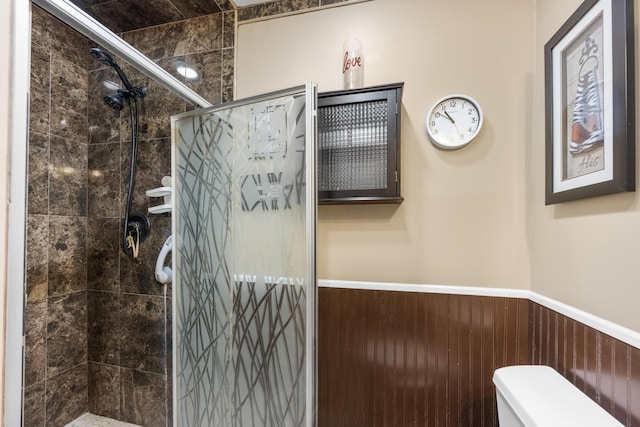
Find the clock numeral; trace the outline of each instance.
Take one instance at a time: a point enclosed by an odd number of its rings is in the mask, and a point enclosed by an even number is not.
[[[469,115],[473,114],[473,109],[471,108],[468,109],[468,113]]]
[[[463,141],[466,139],[465,134],[460,134],[460,139]]]
[[[433,121],[430,121],[430,125],[431,127],[435,126],[435,120],[431,120]]]
[[[468,130],[471,134],[473,131],[474,130],[470,127],[469,126]]]
[[[455,100],[451,100],[450,103],[450,107],[456,107],[457,104]]]
[[[476,119],[474,116],[471,120],[472,123],[476,123]]]

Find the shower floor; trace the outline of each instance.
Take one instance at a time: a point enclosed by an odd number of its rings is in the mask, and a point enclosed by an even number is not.
[[[75,420],[65,426],[66,427],[141,427],[134,424],[132,424],[88,413],[86,413],[81,416]]]

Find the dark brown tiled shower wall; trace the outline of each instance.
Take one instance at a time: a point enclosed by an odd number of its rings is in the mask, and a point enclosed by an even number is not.
[[[356,3],[368,0],[276,0],[272,1],[238,8],[238,21],[240,22],[254,19],[270,17],[290,13],[304,11],[308,9],[315,9],[337,4],[347,5],[349,3]]]
[[[99,68],[90,60],[88,40],[35,6],[33,10],[32,89],[29,155],[29,183],[27,237],[27,301],[25,313],[25,426],[62,426],[87,411],[146,426],[171,426],[171,301],[154,278],[153,269],[159,248],[170,233],[170,215],[151,215],[151,234],[142,245],[140,264],[122,255],[120,248],[120,224],[127,188],[131,146],[129,113],[126,108],[119,114],[102,103],[104,78],[118,80],[111,69]],[[213,104],[233,98],[234,12],[217,14],[124,34],[125,39],[177,77],[176,64],[192,65],[201,71],[200,78],[185,83]],[[145,212],[149,204],[144,190],[160,186],[160,179],[171,172],[170,147],[170,116],[193,108],[116,58],[134,85],[146,85],[150,92],[139,105],[141,129],[134,209]]]
[[[526,299],[328,288],[319,288],[318,317],[318,418],[320,427],[473,426],[497,426],[493,371],[501,366],[532,363],[552,366],[627,426],[640,426],[640,350],[561,314]]]

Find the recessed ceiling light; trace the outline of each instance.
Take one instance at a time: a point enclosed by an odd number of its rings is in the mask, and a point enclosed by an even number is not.
[[[189,67],[185,66],[178,66],[176,69],[180,75],[188,79],[194,79],[198,77],[198,73],[193,69]]]

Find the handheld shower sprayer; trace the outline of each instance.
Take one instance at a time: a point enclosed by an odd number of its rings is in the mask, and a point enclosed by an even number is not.
[[[108,95],[103,98],[106,104],[117,110],[121,110],[123,107],[125,99],[128,103],[131,98],[143,98],[147,93],[147,88],[143,86],[137,87],[132,86],[125,73],[107,52],[100,48],[91,48],[90,52],[93,58],[97,60],[101,63],[110,66],[115,70],[126,89],[120,89],[113,93]]]
[[[124,100],[128,104],[131,118],[131,136],[132,142],[131,165],[129,177],[129,183],[123,228],[122,249],[125,254],[130,254],[134,260],[138,258],[139,244],[140,240],[145,238],[148,234],[150,226],[148,218],[142,213],[131,213],[132,201],[135,183],[138,143],[138,122],[137,99],[146,97],[147,88],[143,86],[135,87],[131,84],[125,73],[107,52],[100,48],[91,48],[90,52],[93,58],[115,70],[125,88],[117,90],[113,93],[106,95],[103,99],[108,106],[116,110],[122,110],[124,106]]]

